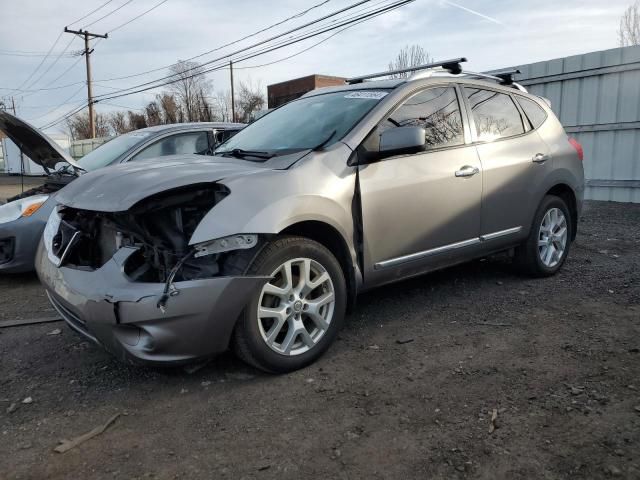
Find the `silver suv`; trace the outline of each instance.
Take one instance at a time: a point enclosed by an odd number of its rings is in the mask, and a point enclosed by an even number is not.
[[[565,262],[576,231],[584,187],[581,146],[567,135],[544,99],[527,93],[507,74],[494,77],[461,71],[458,60],[432,64],[407,79],[374,81],[361,77],[342,86],[316,90],[265,115],[219,147],[213,158],[170,157],[105,168],[82,176],[58,193],[59,205],[48,221],[36,264],[53,305],[71,327],[124,360],[135,363],[182,363],[217,354],[232,345],[242,359],[266,371],[284,372],[303,367],[318,358],[333,342],[359,292],[500,251],[511,251],[517,264],[530,275],[554,275]]]

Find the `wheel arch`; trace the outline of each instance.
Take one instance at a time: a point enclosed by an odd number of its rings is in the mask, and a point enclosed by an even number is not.
[[[350,311],[354,307],[357,294],[359,282],[357,280],[357,270],[354,264],[348,243],[341,233],[333,226],[327,223],[316,220],[306,220],[293,223],[278,233],[282,235],[295,235],[307,238],[315,241],[319,243],[329,250],[336,258],[340,264],[344,274],[347,286],[347,306]]]
[[[563,199],[569,208],[571,216],[571,241],[575,240],[577,234],[578,212],[577,197],[573,189],[567,183],[558,183],[546,191],[545,195],[553,195]]]

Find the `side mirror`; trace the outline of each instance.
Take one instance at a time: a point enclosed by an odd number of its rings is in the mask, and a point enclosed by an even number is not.
[[[379,150],[381,158],[393,155],[416,153],[425,150],[425,144],[426,132],[424,128],[415,126],[409,126],[405,127],[399,127],[387,129],[381,134]]]

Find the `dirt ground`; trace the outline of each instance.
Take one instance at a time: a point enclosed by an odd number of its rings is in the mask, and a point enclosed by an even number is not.
[[[59,323],[0,329],[0,479],[132,478],[189,479],[350,478],[491,479],[640,478],[640,204],[587,203],[577,241],[562,272],[553,278],[534,280],[516,275],[504,258],[479,261],[363,294],[338,341],[318,363],[302,371],[282,376],[268,376],[249,368],[228,354],[195,372],[124,367]],[[0,277],[0,320],[52,314],[34,275]],[[76,437],[103,423],[118,412],[122,415],[101,435],[63,454],[52,452],[59,440]],[[496,429],[490,433],[491,416],[497,412]]]

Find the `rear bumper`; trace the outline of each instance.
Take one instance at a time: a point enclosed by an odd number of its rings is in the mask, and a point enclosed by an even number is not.
[[[123,265],[135,249],[122,247],[103,267],[94,271],[85,271],[63,267],[58,268],[50,261],[42,244],[36,258],[36,269],[52,304],[70,327],[88,339],[100,345],[124,362],[138,364],[179,364],[214,355],[227,349],[236,320],[252,294],[267,281],[267,277],[220,277],[174,283],[175,292],[167,302],[164,314],[157,306],[165,284],[130,282],[124,273]]]

